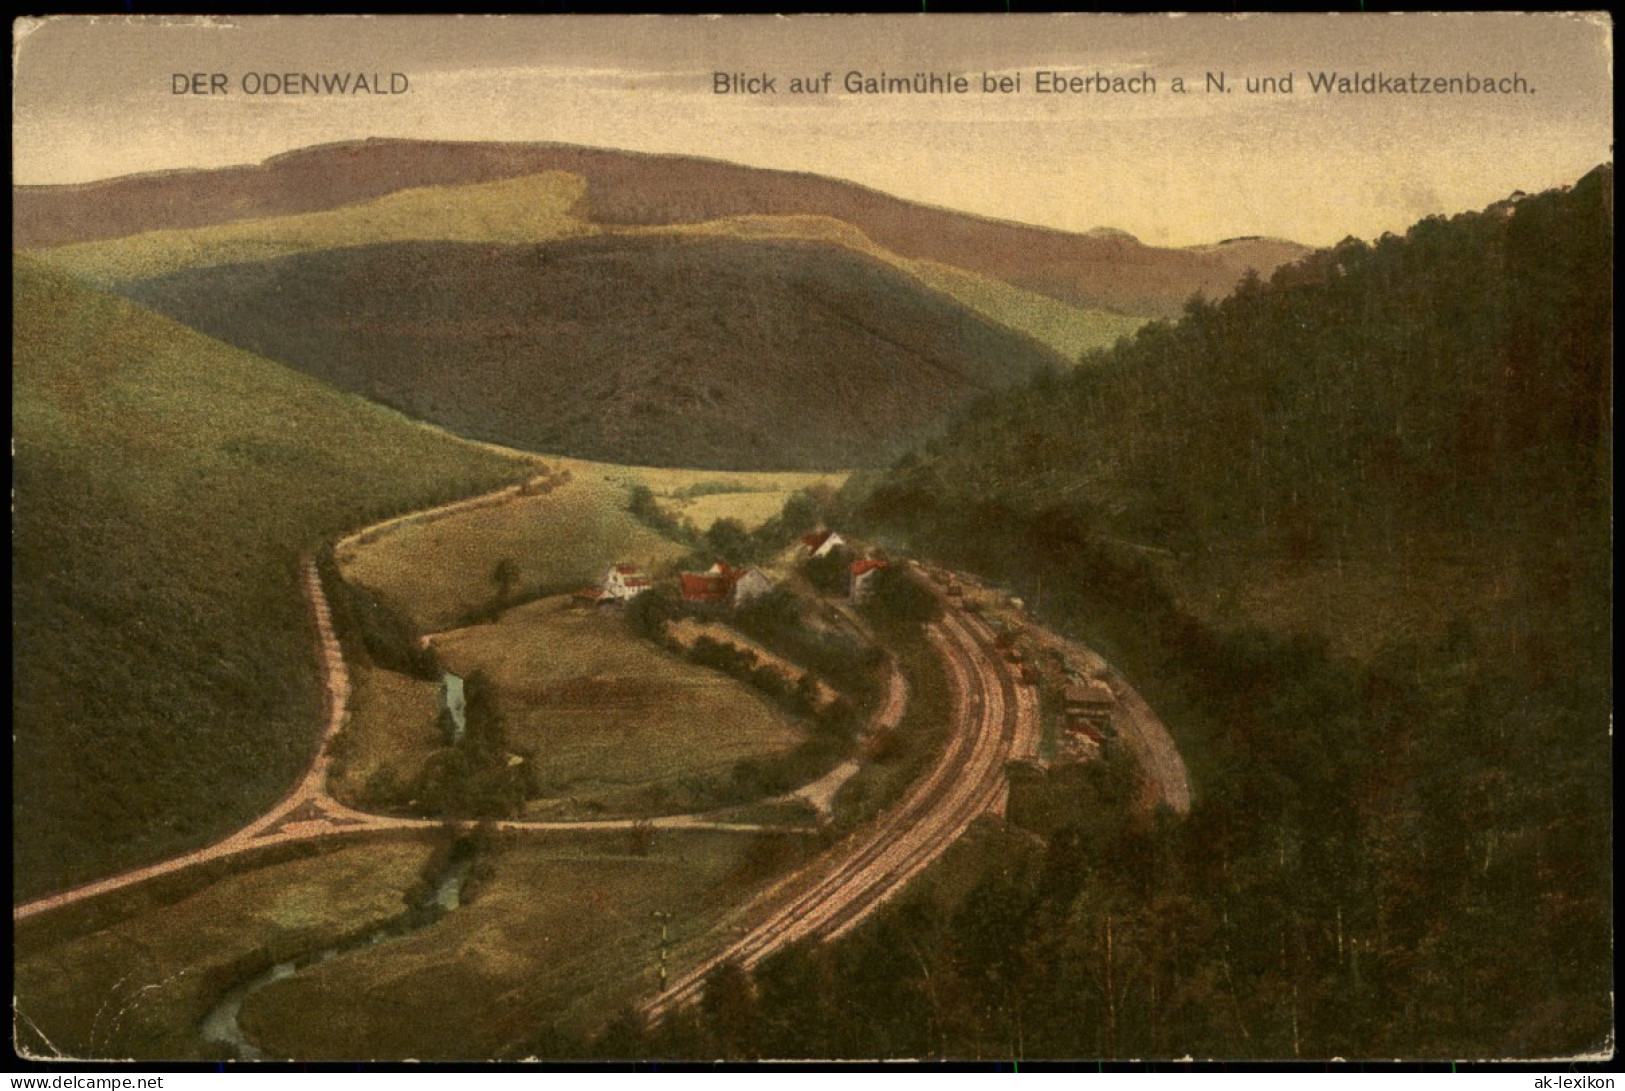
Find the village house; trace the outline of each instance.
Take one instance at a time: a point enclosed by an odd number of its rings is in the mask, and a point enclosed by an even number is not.
[[[764,596],[773,590],[774,586],[773,582],[759,567],[751,566],[741,571],[736,569],[733,587],[733,605],[739,606]]]
[[[810,557],[821,558],[847,545],[840,535],[830,530],[823,530],[803,536],[800,540],[800,547]]]
[[[731,600],[732,582],[727,575],[712,571],[703,573],[685,572],[680,574],[680,590],[682,603],[689,606],[724,606]]]
[[[603,594],[603,598],[623,603],[631,600],[649,589],[652,585],[650,578],[640,568],[630,565],[619,564],[608,567],[598,586]]]
[[[853,562],[851,566],[850,599],[853,603],[860,604],[866,601],[873,593],[876,579],[879,573],[889,567],[889,562],[876,559],[864,559]]]
[[[680,575],[681,600],[689,606],[737,606],[759,597],[772,590],[774,584],[759,567],[735,568],[720,560],[704,573],[686,572]]]

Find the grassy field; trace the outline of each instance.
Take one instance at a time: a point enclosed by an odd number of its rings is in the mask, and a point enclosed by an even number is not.
[[[522,242],[559,238],[597,230],[570,213],[585,192],[585,181],[565,172],[548,172],[490,183],[408,189],[368,202],[315,213],[239,221],[193,229],[147,232],[121,238],[58,247],[36,252],[41,258],[70,273],[104,284],[162,275],[186,269],[273,258],[311,250],[411,240]]]
[[[227,877],[173,904],[157,905],[101,927],[65,935],[48,927],[21,930],[15,952],[16,1042],[33,1055],[104,1059],[185,1060],[201,1057],[199,1025],[207,1011],[231,987],[274,964],[378,928],[404,912],[435,852],[429,841],[406,840],[351,846],[316,857],[277,864]]]
[[[429,755],[444,742],[438,723],[437,685],[365,663],[351,662],[352,692],[349,717],[334,750],[329,772],[329,788],[336,798],[356,806],[368,803],[368,784],[391,783],[402,786],[416,782]]]
[[[492,680],[511,748],[533,752],[540,783],[537,816],[578,808],[648,811],[680,808],[683,781],[727,774],[734,761],[788,751],[801,735],[757,693],[722,674],[691,665],[633,634],[618,615],[573,605],[568,598],[552,598],[512,609],[497,622],[444,633],[434,643],[448,668],[464,675],[480,669]]]
[[[671,972],[681,972],[685,952],[706,947],[729,911],[770,875],[774,859],[745,834],[661,833],[646,856],[627,855],[613,838],[512,841],[487,853],[475,867],[490,870],[469,892],[468,903],[416,934],[310,968],[249,998],[241,1025],[270,1057],[482,1059],[524,1057],[553,1025],[574,1032],[593,1029],[624,1004],[654,990],[660,931],[654,912],[670,913]]]
[[[595,583],[609,563],[634,563],[656,572],[667,571],[686,551],[633,518],[626,509],[631,488],[640,484],[652,489],[664,508],[704,529],[718,518],[732,517],[752,528],[776,514],[793,491],[816,486],[841,487],[845,474],[737,472],[628,466],[549,456],[547,466],[569,479],[546,494],[524,497],[502,506],[463,512],[426,525],[406,527],[370,543],[346,542],[337,553],[345,577],[374,591],[429,633],[453,627],[475,610],[491,603],[498,592],[491,575],[501,560],[512,560],[517,572],[513,594],[526,597],[562,592]]]
[[[664,511],[680,521],[688,521],[702,534],[721,518],[732,518],[753,530],[779,513],[787,499],[795,492],[811,488],[840,489],[850,475],[839,473],[717,471],[676,468],[617,466],[564,460],[567,465],[586,467],[590,472],[601,473],[611,482],[629,488],[635,484],[649,488]]]
[[[388,516],[528,477],[532,463],[465,443],[92,289],[25,256],[14,260],[13,410],[14,870],[17,897],[27,898],[200,846],[231,831],[278,799],[306,765],[320,729],[321,695],[311,626],[299,584],[299,555],[325,539]]]
[[[492,603],[498,590],[491,576],[500,561],[513,561],[515,598],[568,590],[595,582],[610,562],[635,562],[657,572],[670,568],[685,550],[634,520],[625,508],[630,488],[643,484],[669,498],[715,503],[771,497],[775,511],[789,491],[812,484],[839,484],[843,475],[737,473],[638,467],[548,458],[556,486],[543,494],[402,527],[367,543],[352,537],[336,552],[345,578],[369,587],[426,632],[440,633],[435,644],[448,668],[464,674],[482,668],[495,680],[511,746],[535,752],[542,792],[531,806],[532,817],[563,817],[605,809],[641,813],[684,809],[689,800],[684,783],[725,776],[740,758],[769,756],[794,746],[800,734],[759,696],[738,682],[670,656],[627,632],[618,615],[574,609],[565,598],[549,598],[510,610],[495,624],[458,627],[472,611]],[[409,785],[441,742],[436,730],[434,685],[362,666],[334,780],[340,798],[363,800],[374,777]]]
[[[611,483],[626,488],[643,484],[659,497],[684,498],[702,498],[708,493],[727,494],[770,493],[786,495],[797,490],[822,485],[837,489],[844,483],[848,475],[841,473],[737,471],[659,467],[629,466],[560,458],[561,465],[598,474]]]
[[[570,480],[543,495],[524,497],[506,505],[460,513],[432,523],[404,528],[370,544],[346,544],[337,555],[343,576],[372,590],[424,631],[439,631],[457,625],[471,611],[490,604],[498,592],[491,575],[502,560],[512,561],[517,574],[513,593],[530,597],[569,590],[597,582],[609,563],[635,563],[657,571],[679,558],[685,549],[635,520],[627,510],[627,493],[633,480],[624,468],[566,459],[548,459],[549,465],[568,471]]]
[[[1150,320],[1146,317],[1082,308],[990,278],[933,262],[916,260],[906,262],[906,269],[927,285],[993,320],[1028,335],[1056,350],[1069,361],[1076,362],[1085,351],[1113,346],[1119,338],[1129,336]]]
[[[753,529],[765,523],[780,512],[785,502],[794,490],[774,491],[713,493],[697,497],[665,500],[661,502],[661,507],[678,520],[687,522],[703,533],[719,520],[726,518],[738,521],[748,529]]]

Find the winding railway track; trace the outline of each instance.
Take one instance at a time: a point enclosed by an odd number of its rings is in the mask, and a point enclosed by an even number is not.
[[[942,620],[927,635],[947,665],[953,692],[954,733],[940,759],[897,806],[862,833],[856,845],[840,846],[787,882],[800,888],[782,902],[785,883],[765,893],[759,901],[768,914],[745,936],[675,979],[667,989],[644,1004],[642,1013],[654,1020],[697,999],[710,972],[727,961],[749,969],[791,944],[808,938],[835,939],[853,929],[946,851],[977,816],[1002,809],[1006,794],[1004,762],[1037,739],[1037,705],[1030,692],[1014,683],[993,648],[992,635],[981,622],[948,605]]]

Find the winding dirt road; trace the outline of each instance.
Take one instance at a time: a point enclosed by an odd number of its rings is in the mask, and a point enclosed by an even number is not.
[[[953,710],[951,738],[936,763],[890,810],[806,867],[768,888],[745,912],[759,922],[739,940],[684,973],[642,1008],[653,1019],[698,998],[708,973],[729,960],[748,969],[792,943],[808,938],[834,939],[848,933],[944,854],[978,816],[1004,813],[1008,792],[1004,768],[1009,759],[1037,757],[1042,726],[1036,689],[1019,681],[1000,653],[989,625],[939,594],[945,612],[926,634],[948,670]],[[351,683],[314,560],[306,558],[301,578],[317,637],[326,703],[324,734],[311,765],[294,789],[268,812],[221,841],[197,851],[15,907],[14,921],[225,857],[280,844],[411,829],[471,828],[472,822],[390,817],[359,812],[332,799],[327,788],[330,745],[345,722]],[[1188,807],[1188,788],[1176,750],[1156,744],[1161,724],[1125,683],[1112,679],[1131,719],[1148,722],[1157,730],[1144,732],[1142,759],[1155,770],[1163,796],[1180,811]],[[645,821],[653,828],[785,832],[788,828],[713,821],[702,815],[671,815]],[[570,822],[501,821],[495,824],[501,830],[609,830],[633,828],[640,819]],[[906,708],[907,688],[894,668],[886,699],[871,726],[897,726]],[[522,486],[432,509],[433,517],[504,502],[526,494]],[[417,513],[350,537],[351,542],[375,531],[386,532],[426,513]]]
[[[307,555],[302,564],[302,585],[316,634],[325,700],[324,731],[311,764],[291,792],[265,813],[223,839],[198,850],[13,907],[15,921],[227,857],[284,844],[404,830],[471,829],[476,823],[466,820],[414,819],[359,812],[335,800],[328,792],[329,748],[345,722],[350,694],[350,679],[314,559]],[[669,815],[646,820],[653,828],[746,832],[775,831],[796,832],[801,828],[710,820],[702,815]],[[585,831],[630,830],[643,820],[629,818],[564,822],[512,820],[496,822],[498,829],[525,831]],[[391,530],[426,513],[437,519],[453,512],[487,507],[529,495],[524,485],[512,487],[379,524]]]
[[[301,562],[302,585],[316,635],[325,701],[323,733],[310,766],[296,786],[273,807],[232,834],[201,849],[16,906],[12,916],[17,921],[210,862],[279,845],[406,830],[471,829],[476,824],[468,820],[413,819],[360,812],[335,800],[328,792],[329,750],[346,718],[351,689],[350,678],[314,559],[308,556]],[[495,822],[499,830],[543,832],[629,830],[644,823],[656,829],[738,832],[810,832],[815,828],[730,822],[691,813],[643,819],[614,819],[554,822],[513,820]],[[394,519],[345,538],[345,543],[393,531],[402,526],[508,502],[531,494],[550,479],[544,476],[526,483]],[[875,718],[880,727],[900,720],[907,691],[894,668],[888,683],[888,699]]]
[[[228,856],[275,845],[333,835],[337,833],[437,826],[440,822],[388,818],[356,812],[334,801],[326,792],[329,745],[344,721],[350,690],[349,678],[314,561],[307,556],[302,564],[302,583],[317,634],[326,704],[324,731],[314,760],[294,789],[266,813],[225,838],[200,850],[17,906],[14,910],[14,921]]]

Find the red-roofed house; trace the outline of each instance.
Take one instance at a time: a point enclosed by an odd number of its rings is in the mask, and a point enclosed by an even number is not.
[[[812,557],[823,557],[846,544],[842,538],[835,532],[827,530],[823,530],[803,536],[800,540],[801,547]]]
[[[605,597],[622,602],[629,601],[650,588],[653,582],[642,570],[632,565],[619,564],[608,567],[599,585]]]
[[[703,573],[684,572],[680,576],[681,598],[685,604],[724,605],[729,601],[732,590],[732,580],[726,575],[711,572]]]
[[[879,572],[889,567],[889,562],[876,559],[864,559],[853,562],[851,566],[851,600],[855,603],[863,603],[873,592],[875,578]]]
[[[757,567],[735,568],[720,559],[706,573],[682,573],[680,577],[681,596],[685,603],[697,605],[738,605],[765,594],[772,589],[772,581]]]

